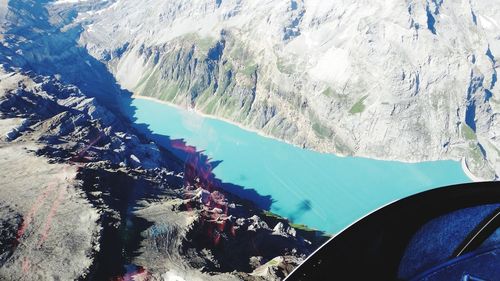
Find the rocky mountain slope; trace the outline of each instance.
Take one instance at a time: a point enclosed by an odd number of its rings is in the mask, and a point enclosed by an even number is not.
[[[148,96],[197,109],[202,112],[235,121],[245,126],[304,147],[345,155],[354,155],[414,162],[441,159],[464,159],[465,166],[479,179],[496,179],[500,173],[500,125],[499,121],[500,93],[497,81],[498,59],[500,52],[500,2],[469,0],[452,1],[434,0],[372,1],[347,0],[339,1],[301,0],[280,1],[202,0],[182,0],[109,1],[57,1],[50,6],[56,11],[78,9],[76,21],[83,29],[78,41],[93,57],[107,65],[121,86],[138,95]]]
[[[72,23],[76,15],[74,10],[56,6],[71,4],[83,5],[85,1],[61,1],[54,7],[52,1],[19,1],[0,1],[0,280],[280,280],[326,239],[318,232],[291,227],[290,223],[224,191],[221,183],[211,172],[212,163],[202,154],[178,140],[170,140],[153,134],[145,127],[126,118],[131,112],[129,93],[120,89],[106,67],[76,44],[82,29]],[[95,2],[94,9],[107,4]]]
[[[203,166],[190,162],[183,163],[101,105],[93,98],[86,97],[75,87],[45,76],[34,76],[11,69],[2,69],[0,76],[0,129],[3,134],[0,143],[1,186],[0,191],[1,236],[0,243],[0,280],[30,279],[57,280],[109,280],[113,278],[144,278],[140,280],[161,280],[167,276],[176,280],[281,280],[324,240],[313,231],[296,230],[284,219],[268,215],[251,204],[221,190],[219,183],[205,166],[210,164],[202,154],[193,151],[192,159],[198,159]]]

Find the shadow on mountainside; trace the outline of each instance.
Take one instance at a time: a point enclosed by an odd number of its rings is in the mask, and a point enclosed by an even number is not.
[[[185,162],[193,158],[197,158],[198,169],[211,174],[212,183],[244,199],[251,200],[262,209],[269,210],[273,199],[269,196],[262,196],[252,189],[247,189],[241,186],[223,182],[217,179],[211,171],[224,160],[211,160],[201,151],[197,151],[195,147],[189,145],[182,139],[172,139],[168,136],[156,134],[150,130],[148,124],[137,124],[135,116],[136,107],[132,105],[132,93],[121,88],[114,77],[103,63],[97,60],[88,53],[86,49],[78,45],[77,41],[82,31],[81,26],[76,26],[61,32],[62,26],[49,24],[49,15],[45,7],[50,1],[33,1],[11,0],[9,4],[9,14],[17,12],[17,16],[24,19],[15,26],[9,26],[4,36],[10,47],[1,46],[0,61],[9,66],[20,68],[24,71],[42,75],[57,76],[63,82],[76,85],[85,95],[96,98],[99,102],[114,113],[131,123],[136,130],[149,139],[153,140],[159,145],[168,150],[178,158]],[[76,17],[76,13],[66,12],[60,14],[62,24],[66,24]],[[25,39],[20,42],[20,37]],[[15,15],[10,14],[9,18]],[[36,31],[33,26],[37,27]]]
[[[59,12],[55,17],[59,20],[55,23],[45,6],[52,1],[42,0],[10,0],[8,4],[7,23],[3,37],[4,44],[0,44],[0,63],[6,67],[16,68],[33,75],[44,75],[56,77],[63,82],[76,85],[86,96],[93,97],[101,104],[131,125],[146,139],[154,140],[157,144],[171,153],[173,162],[181,162],[180,170],[194,169],[208,189],[223,189],[243,199],[250,200],[261,209],[269,210],[273,201],[270,196],[261,196],[255,190],[229,183],[225,183],[215,177],[212,170],[223,161],[210,159],[200,151],[189,145],[182,139],[172,139],[168,136],[156,134],[150,130],[148,124],[137,124],[134,117],[136,109],[132,104],[132,93],[121,89],[114,77],[108,70],[105,64],[92,57],[84,47],[78,45],[78,39],[82,31],[82,26],[69,24],[77,17],[76,11],[67,10]],[[98,258],[102,263],[97,271],[102,270],[96,276],[114,276],[118,273],[124,273],[126,262],[132,260],[136,254],[142,239],[139,234],[149,226],[150,222],[142,221],[129,211],[137,206],[139,200],[156,196],[148,191],[145,183],[135,183],[126,175],[118,175],[124,182],[110,183],[111,189],[110,196],[115,196],[115,209],[122,213],[122,219],[137,221],[135,229],[125,229],[128,239],[124,239],[120,230],[103,230],[103,246]],[[123,186],[125,190],[119,190],[118,186]],[[132,256],[123,258],[124,253]],[[105,182],[108,178],[101,176]],[[84,178],[90,180],[92,176]]]

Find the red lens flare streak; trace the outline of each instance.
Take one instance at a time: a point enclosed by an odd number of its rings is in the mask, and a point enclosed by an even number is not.
[[[65,186],[61,186],[58,193],[54,194],[54,190],[58,184],[58,180],[54,178],[54,181],[48,184],[44,191],[36,198],[32,207],[19,227],[16,235],[15,246],[19,245],[22,242],[23,236],[32,223],[33,219],[37,214],[40,209],[46,202],[50,194],[53,194],[56,196],[46,217],[41,235],[37,244],[38,249],[42,247],[47,238],[52,225],[53,217],[57,212],[63,199],[67,192]],[[79,167],[82,165],[78,161],[83,159],[89,149],[102,138],[103,134],[101,134],[91,142],[75,156],[70,159],[69,163]],[[23,274],[27,274],[30,269],[32,264],[28,257],[24,257],[21,266]],[[69,173],[69,167],[67,164],[63,169],[62,175]]]
[[[16,237],[16,243],[18,243],[20,239],[24,234],[27,228],[30,224],[33,218],[37,213],[40,207],[42,206],[46,199],[48,195],[52,192],[55,187],[56,183],[51,183],[46,187],[45,191],[40,194],[36,199],[34,204],[29,212],[26,216],[26,218],[18,229]]]
[[[41,247],[47,238],[52,222],[52,220],[59,207],[61,202],[63,198],[66,193],[66,189],[64,187],[60,188],[60,189],[56,199],[53,203],[48,216],[47,217],[43,230],[42,235],[39,242],[38,247]]]
[[[226,230],[229,235],[235,236],[236,232],[234,226],[226,227],[228,216],[228,204],[224,194],[215,189],[213,170],[210,160],[197,151],[195,147],[186,145],[182,140],[175,140],[170,143],[173,148],[181,151],[188,155],[185,162],[184,173],[185,199],[190,199],[194,197],[198,189],[201,190],[202,196],[201,200],[203,205],[201,216],[202,221],[207,227],[207,236],[212,240],[214,245],[219,245],[222,235]],[[36,199],[31,209],[19,227],[16,236],[16,245],[21,243],[24,235],[32,223],[34,218],[42,206],[47,203],[49,195],[55,195],[48,214],[45,219],[39,240],[37,246],[41,248],[49,236],[54,217],[67,193],[66,188],[62,185],[56,194],[57,181],[55,178]],[[148,280],[150,275],[146,269],[142,267],[138,267],[135,271],[126,273],[122,276],[114,278],[111,280],[123,281],[134,280],[138,278],[141,280]],[[79,167],[83,166],[81,161],[87,159],[86,155],[89,149],[94,145],[103,137],[102,133],[76,155],[69,160],[69,163]],[[23,273],[25,274],[30,270],[32,262],[26,256],[21,264]],[[68,173],[69,166],[65,166],[63,173]],[[188,202],[187,209],[192,210]]]
[[[207,227],[207,235],[212,241],[215,246],[220,243],[222,235],[227,229],[228,234],[232,236],[236,236],[236,232],[234,226],[226,227],[228,216],[228,204],[224,194],[214,188],[217,184],[214,182],[213,167],[209,158],[202,156],[194,147],[186,145],[182,140],[174,140],[170,142],[172,147],[181,151],[188,155],[185,162],[184,173],[185,199],[191,199],[196,195],[197,189],[201,194],[200,202],[204,205],[201,214],[202,223]],[[187,201],[187,210],[193,209],[188,200]]]

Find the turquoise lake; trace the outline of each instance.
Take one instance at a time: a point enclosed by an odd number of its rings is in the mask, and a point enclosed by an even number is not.
[[[353,157],[339,157],[303,149],[245,130],[226,122],[210,118],[165,104],[143,99],[134,99],[132,103],[137,109],[134,116],[137,124],[147,124],[154,133],[167,136],[173,139],[183,139],[188,145],[195,146],[197,150],[201,150],[214,161],[222,161],[213,171],[218,178],[225,182],[253,189],[262,196],[271,196],[273,201],[270,210],[285,217],[293,219],[294,223],[304,224],[310,227],[330,233],[336,233],[370,212],[386,204],[419,192],[438,187],[471,181],[464,173],[459,162],[453,161],[440,161],[411,164],[393,161],[384,161]]]

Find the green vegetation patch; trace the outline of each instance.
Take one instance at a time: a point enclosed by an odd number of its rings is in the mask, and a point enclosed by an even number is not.
[[[362,113],[365,109],[365,107],[364,102],[368,96],[367,95],[363,97],[360,100],[354,104],[349,111],[350,114]]]
[[[330,137],[331,133],[331,130],[327,127],[323,125],[318,122],[314,122],[312,126],[312,127],[314,131],[317,136],[322,138],[326,138]]]
[[[461,128],[461,132],[463,137],[467,140],[476,140],[477,138],[476,134],[475,133],[467,124],[463,123],[462,122]]]
[[[251,76],[257,71],[258,65],[253,63],[254,62],[248,62],[245,66],[243,70],[242,71],[243,74],[247,76]]]
[[[306,231],[309,232],[313,232],[318,231],[303,224],[298,224],[289,222],[290,226],[298,230]],[[279,220],[287,220],[282,217],[281,216],[274,213],[273,212],[264,210],[263,213],[265,216]]]
[[[329,87],[325,89],[322,93],[324,95],[328,97],[332,97],[336,94],[335,93],[331,87]]]
[[[292,74],[294,71],[294,66],[286,62],[285,59],[281,58],[278,58],[276,62],[276,65],[278,69],[281,73],[288,74]]]
[[[210,49],[211,48],[215,45],[217,41],[216,38],[211,37],[209,36],[205,37],[201,37],[199,34],[195,33],[190,33],[186,35],[181,38],[187,42],[194,44],[198,51],[204,55],[206,55]]]
[[[344,153],[350,155],[354,154],[353,153],[353,151],[338,138],[335,138],[334,142],[335,146],[335,147],[339,152]]]
[[[270,260],[267,264],[270,266],[275,266],[279,265],[279,261],[277,259],[274,259]]]
[[[213,114],[215,110],[215,108],[217,104],[217,98],[215,97],[211,97],[208,102],[203,111],[208,114]]]
[[[151,74],[146,77],[146,79],[139,84],[139,87],[141,87],[141,92],[143,95],[150,96],[155,96],[157,93],[157,86],[158,86],[157,82],[159,78],[158,72],[154,70]]]
[[[226,45],[229,50],[228,62],[231,66],[232,70],[238,73],[240,73],[250,78],[258,69],[258,65],[253,54],[247,47],[240,43],[234,43]]]
[[[216,42],[215,38],[209,37],[205,37],[203,38],[199,38],[199,40],[195,42],[196,46],[201,52],[208,53],[208,52],[216,43]]]
[[[480,147],[476,144],[470,146],[470,155],[474,162],[477,163],[481,163],[483,160],[484,162],[484,156],[482,152],[481,151]]]
[[[312,128],[314,132],[318,137],[323,138],[329,138],[331,137],[333,133],[330,128],[327,127],[323,125],[315,113],[315,112],[310,109],[308,111],[309,118],[312,125]]]
[[[298,230],[306,231],[308,232],[312,232],[317,231],[317,230],[310,228],[307,226],[303,224],[299,224],[291,223],[290,226]]]
[[[214,94],[214,85],[212,82],[209,87],[202,92],[196,99],[196,103],[199,104],[205,104],[208,99]]]
[[[263,213],[265,216],[277,219],[283,219],[282,217],[270,211],[264,210]]]
[[[233,58],[237,59],[241,59],[247,57],[248,55],[245,49],[239,44],[234,44],[231,48],[230,56]]]
[[[142,74],[141,78],[134,89],[133,88],[134,92],[139,92],[143,95],[145,95],[148,93],[142,93],[142,88],[144,88],[144,84],[148,82],[149,77],[152,75],[153,69],[149,68],[148,69],[145,73]]]
[[[178,85],[177,84],[174,84],[167,86],[163,93],[165,93],[163,98],[161,99],[167,101],[171,101],[174,100],[177,95],[182,91]]]

